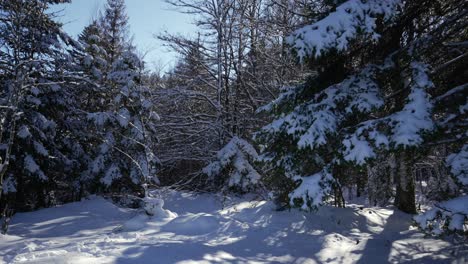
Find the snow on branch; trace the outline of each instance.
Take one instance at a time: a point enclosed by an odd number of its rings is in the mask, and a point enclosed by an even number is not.
[[[298,199],[301,204],[301,209],[306,210],[309,208],[313,208],[321,204],[326,195],[330,192],[331,188],[329,182],[333,180],[333,176],[326,170],[317,173],[310,176],[305,177],[297,176],[293,178],[296,180],[301,181],[300,185],[293,191],[289,195],[290,201],[290,205],[293,206],[297,205]]]
[[[207,175],[211,178],[223,176],[223,172],[228,175],[228,187],[239,187],[241,190],[246,191],[257,185],[261,177],[260,175],[251,164],[259,159],[258,154],[252,145],[246,141],[237,137],[233,137],[217,154],[215,161],[211,163],[203,169],[203,173]]]
[[[468,196],[463,196],[454,199],[439,203],[433,208],[427,211],[420,215],[418,215],[413,218],[418,225],[419,225],[421,229],[425,230],[434,235],[440,235],[445,232],[449,231],[456,232],[466,232],[468,216]]]
[[[119,167],[115,164],[111,164],[111,165],[106,171],[104,177],[100,179],[101,183],[105,184],[106,186],[110,186],[113,182],[114,180],[119,179],[122,177],[122,174]]]
[[[468,88],[468,83],[467,83],[460,85],[451,89],[442,95],[439,96],[434,99],[434,101],[439,102],[455,94],[462,93],[463,93],[466,88]]]
[[[368,120],[358,125],[356,131],[352,134],[348,135],[342,142],[344,147],[342,151],[345,160],[361,165],[365,164],[367,159],[375,158],[374,148],[387,148],[391,146],[396,147],[400,146],[407,147],[419,145],[423,143],[422,133],[427,132],[432,130],[434,126],[432,118],[432,112],[433,104],[426,90],[434,87],[427,74],[428,70],[427,66],[418,62],[412,62],[411,65],[412,70],[409,85],[411,89],[407,102],[402,110],[378,119]],[[390,134],[380,131],[379,127],[391,127]]]
[[[37,176],[39,180],[45,181],[49,179],[48,178],[44,173],[31,155],[26,155],[24,159],[24,169],[33,175]]]
[[[264,127],[263,130],[269,133],[285,133],[292,136],[298,140],[298,146],[301,148],[308,148],[315,149],[326,144],[328,136],[335,134],[340,123],[344,120],[346,116],[355,113],[367,113],[376,108],[381,107],[384,103],[377,84],[374,80],[376,72],[380,67],[373,65],[369,65],[360,72],[349,77],[340,83],[331,86],[316,95],[314,99],[298,106],[290,113],[275,120],[270,124]]]
[[[343,157],[346,161],[350,161],[354,162],[358,165],[363,165],[366,163],[366,159],[372,158],[376,157],[374,151],[370,143],[362,136],[358,136],[354,134],[342,141],[345,149],[343,152],[344,157]]]
[[[105,124],[110,120],[112,120],[112,113],[108,112],[97,112],[93,113],[88,113],[87,115],[87,119],[93,122],[96,126],[101,127]]]
[[[450,154],[446,159],[446,165],[451,168],[450,172],[457,178],[460,183],[464,185],[468,185],[468,144],[465,144],[460,151],[461,152]]]
[[[432,118],[431,119],[433,105],[429,96],[426,90],[433,88],[434,84],[430,80],[427,74],[428,70],[426,65],[418,62],[412,62],[411,67],[413,72],[413,76],[411,86],[411,91],[408,97],[408,101],[403,110],[394,114],[391,119],[395,125],[392,130],[392,140],[396,145],[407,146],[415,146],[421,144],[423,141],[421,133],[425,131],[430,131],[433,129],[434,125]]]
[[[346,51],[350,42],[360,34],[370,36],[373,40],[377,40],[381,36],[375,31],[377,18],[382,17],[386,22],[397,15],[402,0],[349,0],[336,8],[336,11],[331,13],[324,18],[310,25],[305,26],[295,31],[287,40],[288,42],[297,52],[298,57],[302,60],[306,57],[319,57],[325,52],[331,49],[336,49],[340,51]]]
[[[267,113],[271,112],[277,107],[287,102],[289,102],[295,99],[299,92],[303,90],[305,86],[298,86],[294,87],[288,86],[285,86],[281,87],[279,96],[274,100],[267,104],[263,106],[262,106],[255,111],[258,113],[267,112]]]

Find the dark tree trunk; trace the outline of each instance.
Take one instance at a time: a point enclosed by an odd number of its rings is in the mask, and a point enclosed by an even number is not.
[[[397,158],[397,164],[398,168],[397,172],[395,176],[396,189],[395,206],[400,210],[407,213],[412,214],[416,214],[415,193],[415,183],[411,169],[410,162],[411,158],[405,153],[401,153]]]

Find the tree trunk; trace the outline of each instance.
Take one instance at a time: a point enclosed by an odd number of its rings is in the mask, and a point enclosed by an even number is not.
[[[410,162],[411,159],[407,153],[401,153],[399,157],[397,157],[397,164],[398,168],[397,173],[395,176],[396,189],[395,206],[400,210],[407,213],[412,214],[416,214],[415,193],[415,183],[411,169]]]
[[[16,120],[15,113],[13,113],[11,119],[11,125],[9,133],[9,138],[7,144],[7,148],[5,152],[4,158],[3,160],[1,156],[0,158],[0,199],[1,199],[3,191],[4,178],[7,171],[10,163],[11,153],[15,137],[16,129]],[[0,131],[1,134],[4,131]],[[1,140],[0,143],[2,143]]]

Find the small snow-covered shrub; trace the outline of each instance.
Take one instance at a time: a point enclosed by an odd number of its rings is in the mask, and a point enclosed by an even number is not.
[[[164,200],[157,198],[149,197],[145,197],[144,200],[144,209],[147,215],[158,218],[173,218],[177,216],[176,214],[168,210],[164,209],[163,208],[164,204]]]
[[[415,216],[414,219],[420,228],[434,235],[439,235],[452,232],[462,233],[468,236],[468,196],[463,196],[454,199],[439,203],[429,210],[420,215]]]
[[[203,173],[207,175],[214,183],[220,182],[227,185],[230,189],[238,190],[244,192],[254,189],[261,179],[260,175],[254,167],[253,163],[258,160],[258,154],[254,147],[246,141],[237,137],[234,137],[217,153],[216,160],[211,163],[203,169]]]

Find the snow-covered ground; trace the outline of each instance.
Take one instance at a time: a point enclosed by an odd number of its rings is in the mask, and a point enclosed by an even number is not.
[[[273,205],[269,202],[236,198],[223,202],[214,195],[197,195],[171,191],[164,194],[165,208],[176,214],[168,213],[165,218],[155,216],[151,218],[136,210],[120,208],[98,196],[84,201],[29,213],[16,214],[11,224],[9,235],[0,237],[0,262],[5,263],[166,263],[373,263],[466,263],[468,254],[467,245],[455,245],[442,240],[427,238],[411,226],[411,216],[388,208],[361,208],[354,206],[344,209],[324,207],[317,213],[309,213],[296,210],[279,212],[273,210]]]

